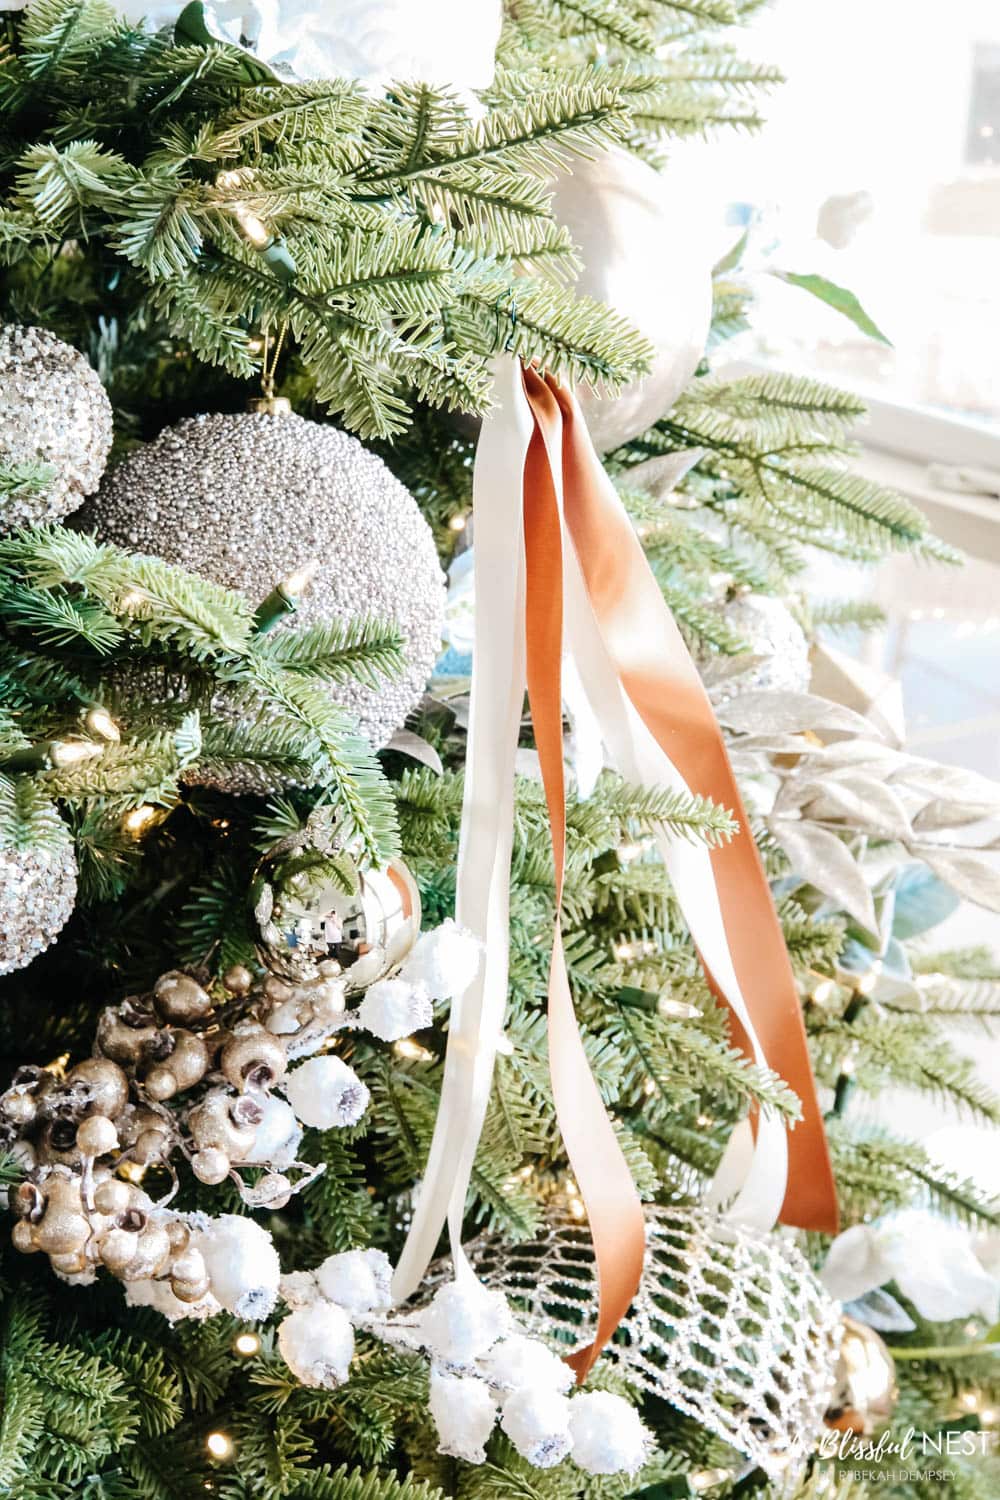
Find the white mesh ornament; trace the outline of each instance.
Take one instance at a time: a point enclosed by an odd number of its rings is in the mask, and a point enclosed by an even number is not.
[[[669,1401],[780,1481],[794,1473],[816,1445],[830,1397],[840,1334],[840,1306],[829,1297],[796,1247],[783,1237],[763,1234],[724,1219],[712,1210],[648,1207],[646,1268],[638,1296],[606,1354],[633,1384]],[[492,1235],[482,1235],[466,1247],[475,1270],[487,1286],[503,1291],[528,1330],[576,1346],[590,1339],[597,1302],[591,1241],[586,1226],[559,1220],[534,1241],[511,1247]]]

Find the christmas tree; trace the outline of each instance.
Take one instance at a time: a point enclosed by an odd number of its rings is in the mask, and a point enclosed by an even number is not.
[[[875,623],[876,612],[806,595],[810,548],[867,563],[901,551],[953,565],[911,504],[851,470],[859,400],[805,377],[716,373],[754,309],[739,245],[713,268],[674,159],[684,137],[755,127],[775,74],[740,60],[737,29],[760,0],[514,0],[409,6],[366,0],[317,16],[283,0],[233,18],[229,5],[33,0],[3,13],[0,53],[0,1139],[6,1196],[0,1346],[0,1495],[97,1500],[345,1500],[725,1496],[996,1495],[996,1284],[987,1255],[1000,1204],[857,1104],[892,1085],[918,1090],[993,1128],[1000,1106],[953,1039],[957,1023],[1000,1013],[1000,971],[988,951],[943,949],[932,931],[965,898],[1000,907],[983,847],[997,788],[909,755],[870,719],[809,691],[809,646],[822,631]],[[911,1429],[924,1449],[866,1458],[859,1444]],[[669,609],[712,696],[713,718]]]

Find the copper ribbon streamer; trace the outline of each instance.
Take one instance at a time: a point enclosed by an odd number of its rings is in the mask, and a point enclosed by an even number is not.
[[[728,940],[742,989],[768,1061],[800,1098],[804,1116],[789,1138],[789,1176],[780,1218],[798,1227],[835,1233],[838,1225],[836,1194],[796,987],[773,901],[712,706],[637,538],[598,459],[574,401],[554,379],[525,370],[525,392],[539,426],[554,432],[553,403],[561,416],[561,456],[566,527],[580,565],[593,611],[625,692],[652,735],[693,790],[732,810],[740,821],[740,832],[730,843],[712,851],[712,863]],[[725,1000],[710,970],[705,974],[718,996]],[[526,475],[526,518],[532,488]],[[736,1040],[745,1049],[746,1039],[737,1025]]]
[[[559,473],[560,413],[528,380],[526,387],[537,424],[527,455],[524,480],[524,530],[526,565],[526,624],[528,697],[550,820],[555,870],[556,914],[548,993],[548,1035],[551,1079],[558,1124],[588,1216],[594,1248],[599,1298],[598,1322],[593,1342],[567,1359],[581,1383],[627,1311],[641,1280],[645,1245],[642,1205],[587,1060],[576,1018],[565,965],[560,923],[565,863],[566,810],[562,726],[563,575],[562,520],[554,476]]]

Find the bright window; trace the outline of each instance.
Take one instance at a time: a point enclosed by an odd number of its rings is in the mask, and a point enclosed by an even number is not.
[[[946,10],[911,0],[779,0],[754,23],[749,39],[754,56],[778,63],[789,79],[765,104],[765,131],[705,152],[704,169],[732,224],[751,223],[750,260],[800,272],[818,272],[853,290],[893,343],[892,350],[866,339],[837,314],[774,279],[763,275],[761,329],[744,351],[818,373],[902,403],[930,406],[990,424],[1000,424],[1000,5],[994,0],[953,0]]]

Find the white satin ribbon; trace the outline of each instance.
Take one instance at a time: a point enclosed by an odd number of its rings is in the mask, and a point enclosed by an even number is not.
[[[519,364],[505,359],[497,370],[493,407],[483,423],[474,469],[475,640],[466,773],[457,877],[456,920],[483,941],[484,956],[477,979],[452,1010],[438,1116],[411,1226],[394,1276],[393,1295],[397,1303],[412,1295],[433,1255],[446,1219],[457,1274],[468,1272],[461,1242],[464,1209],[475,1156],[489,1102],[496,1052],[506,1010],[509,936],[509,885],[514,816],[514,762],[526,690],[525,587],[522,493],[524,467],[534,421],[524,396]]]

